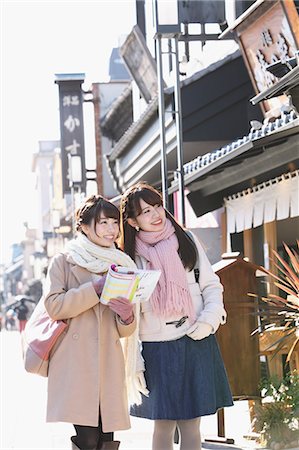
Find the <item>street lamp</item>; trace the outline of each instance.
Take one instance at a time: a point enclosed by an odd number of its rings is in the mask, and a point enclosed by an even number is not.
[[[167,168],[167,158],[165,134],[165,112],[164,89],[163,75],[162,54],[162,38],[174,40],[174,51],[171,50],[175,75],[174,92],[175,106],[177,149],[177,166],[179,178],[180,215],[181,213],[180,221],[185,227],[185,209],[184,186],[183,157],[182,123],[181,114],[181,98],[179,72],[178,49],[178,39],[181,33],[181,29],[179,21],[178,4],[178,0],[154,0],[155,35],[157,62],[158,87],[159,105],[159,116],[161,147],[161,162],[162,184],[163,199],[166,208],[168,208],[168,191]]]

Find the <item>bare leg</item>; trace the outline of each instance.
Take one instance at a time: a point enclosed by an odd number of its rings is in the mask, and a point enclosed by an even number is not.
[[[185,420],[181,420],[177,421],[178,427],[180,431],[181,442],[180,446],[180,450],[201,450],[201,446],[200,423],[200,418],[194,418],[196,419]]]
[[[176,425],[176,421],[170,420],[155,420],[154,425],[154,429],[152,446],[152,450],[173,450],[173,445],[174,433]]]

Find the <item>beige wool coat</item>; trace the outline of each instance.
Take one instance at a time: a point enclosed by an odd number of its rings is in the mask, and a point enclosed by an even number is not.
[[[44,304],[50,316],[54,319],[68,319],[69,325],[65,333],[53,350],[50,360],[48,379],[47,422],[68,422],[73,424],[89,426],[97,426],[99,417],[99,406],[102,420],[103,431],[108,432],[130,428],[125,377],[125,370],[123,353],[120,338],[129,336],[135,331],[136,321],[129,325],[123,325],[112,311],[105,305],[99,303],[99,299],[92,285],[90,272],[83,268],[73,263],[69,255],[59,254],[53,258],[48,272],[44,295]]]

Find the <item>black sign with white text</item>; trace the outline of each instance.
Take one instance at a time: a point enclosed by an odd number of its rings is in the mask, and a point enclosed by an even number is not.
[[[61,157],[62,165],[63,193],[71,192],[71,187],[74,186],[80,187],[82,192],[86,192],[85,148],[84,150],[84,133],[82,99],[82,91],[81,86],[84,81],[84,74],[63,75],[56,75],[56,82],[59,87],[60,130],[61,138]]]

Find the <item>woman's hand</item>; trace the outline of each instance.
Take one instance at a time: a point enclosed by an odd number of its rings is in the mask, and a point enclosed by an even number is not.
[[[143,394],[148,397],[149,395],[149,390],[147,389],[146,382],[144,374],[144,371],[140,371],[136,373],[136,384],[137,390]]]
[[[100,297],[103,290],[104,285],[106,280],[106,274],[104,274],[99,280],[95,281],[92,283],[95,290],[98,296]]]
[[[213,329],[211,325],[203,322],[198,321],[188,330],[187,335],[193,339],[194,340],[199,340],[203,339],[207,337],[212,333]]]
[[[126,325],[130,324],[134,320],[133,305],[127,298],[121,297],[117,297],[119,298],[112,299],[108,302],[107,306],[118,315],[121,319]]]

